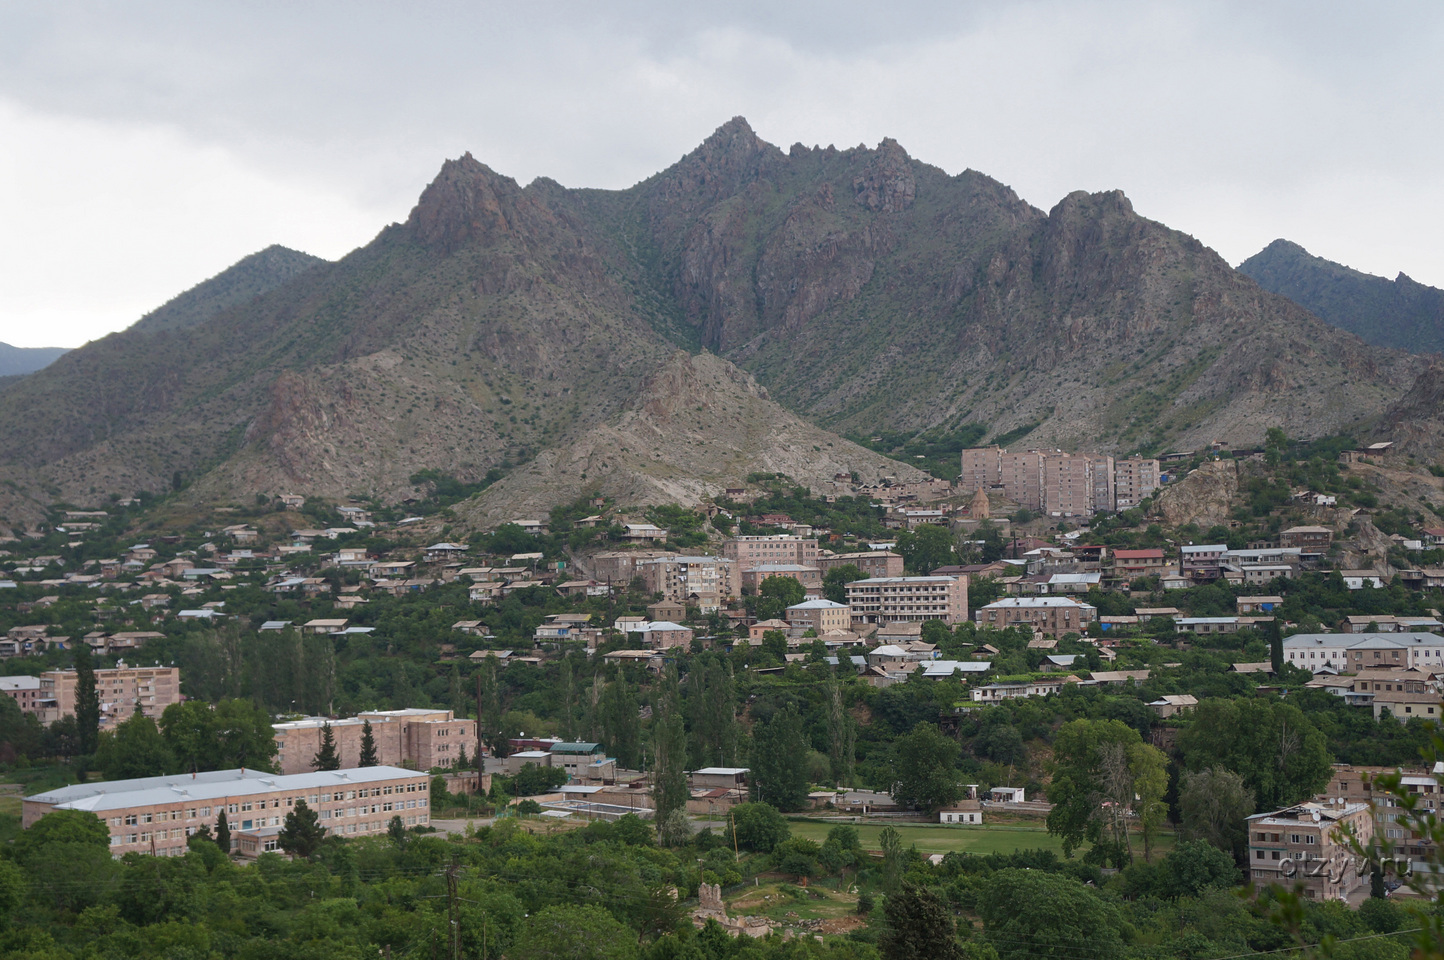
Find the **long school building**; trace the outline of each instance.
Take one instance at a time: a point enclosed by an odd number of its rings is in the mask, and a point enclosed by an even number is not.
[[[239,769],[196,774],[76,784],[23,799],[23,826],[28,828],[46,814],[56,810],[89,810],[107,824],[110,832],[110,851],[116,858],[132,851],[165,856],[184,855],[187,838],[204,824],[214,831],[223,810],[235,845],[237,834],[278,830],[297,800],[304,799],[328,833],[345,836],[384,833],[391,819],[399,816],[407,827],[429,823],[429,775],[388,765],[344,770],[282,775]]]

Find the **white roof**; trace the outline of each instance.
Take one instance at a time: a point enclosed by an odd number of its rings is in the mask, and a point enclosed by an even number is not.
[[[1190,545],[1181,547],[1181,553],[1187,553],[1218,552],[1227,552],[1228,549],[1226,544],[1211,544],[1209,545]]]
[[[980,609],[1037,608],[1072,606],[1094,609],[1089,605],[1067,597],[1040,596],[1036,597],[1011,597],[1003,598]]]
[[[109,810],[182,801],[202,801],[249,794],[263,794],[291,790],[300,791],[347,785],[355,785],[404,778],[425,777],[424,773],[391,766],[378,766],[342,770],[283,775],[236,769],[202,774],[80,784],[32,796],[25,800],[51,804],[59,809]]]
[[[7,691],[39,689],[40,681],[38,677],[28,676],[6,676],[0,678],[0,691]]]
[[[669,621],[652,621],[645,624],[642,632],[659,631],[677,631],[691,629],[682,625]]]
[[[805,601],[788,607],[787,610],[839,609],[846,609],[847,605],[824,599],[814,599]]]
[[[750,768],[714,767],[705,767],[693,771],[693,775],[734,776],[750,772]]]
[[[854,586],[868,584],[919,583],[952,583],[958,578],[947,576],[918,576],[916,577],[893,577],[869,578],[851,582],[847,586]]]

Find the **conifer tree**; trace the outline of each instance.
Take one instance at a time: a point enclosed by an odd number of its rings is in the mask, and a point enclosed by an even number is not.
[[[219,814],[215,834],[215,842],[223,852],[229,855],[231,848],[231,837],[225,809],[222,807]]]
[[[359,767],[366,767],[377,766],[379,763],[374,735],[369,720],[364,720],[363,727],[359,763]],[[325,731],[329,734],[329,725]]]
[[[316,853],[324,839],[325,831],[320,825],[318,814],[309,808],[304,799],[297,799],[295,806],[286,816],[283,827],[278,837],[278,845],[286,852],[298,857],[309,858]]]
[[[340,760],[336,750],[334,736],[330,724],[326,723],[322,728],[322,739],[320,748],[313,760],[312,766],[319,771],[332,771],[340,769]]]

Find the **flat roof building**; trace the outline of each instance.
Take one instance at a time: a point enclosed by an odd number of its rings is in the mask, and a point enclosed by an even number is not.
[[[406,827],[429,823],[429,775],[388,765],[347,770],[316,772],[285,776],[243,769],[72,785],[23,798],[23,827],[30,827],[46,814],[56,810],[82,810],[92,812],[110,828],[110,851],[115,858],[131,852],[168,856],[184,855],[187,838],[204,824],[213,830],[223,810],[233,834],[283,826],[285,816],[300,798],[317,813],[322,827],[333,835],[372,835],[385,832],[391,818],[399,816]]]

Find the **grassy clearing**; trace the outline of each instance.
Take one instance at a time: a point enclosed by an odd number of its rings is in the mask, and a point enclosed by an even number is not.
[[[1031,849],[1048,850],[1063,855],[1062,839],[1049,834],[1041,822],[1016,822],[986,823],[980,826],[947,826],[936,824],[893,824],[901,834],[905,846],[915,845],[922,854],[957,852],[977,854],[1008,853]],[[809,820],[791,820],[791,834],[821,843],[836,822]],[[881,848],[879,836],[886,823],[860,823],[856,825],[863,848],[877,853]],[[1168,853],[1177,839],[1170,830],[1161,832],[1155,845],[1155,856]],[[1142,837],[1135,834],[1135,856],[1142,856]]]
[[[795,884],[783,882],[766,882],[756,886],[743,887],[726,899],[729,915],[765,916],[781,921],[828,919],[856,915],[857,894],[841,892],[824,883],[814,883],[805,889]]]

